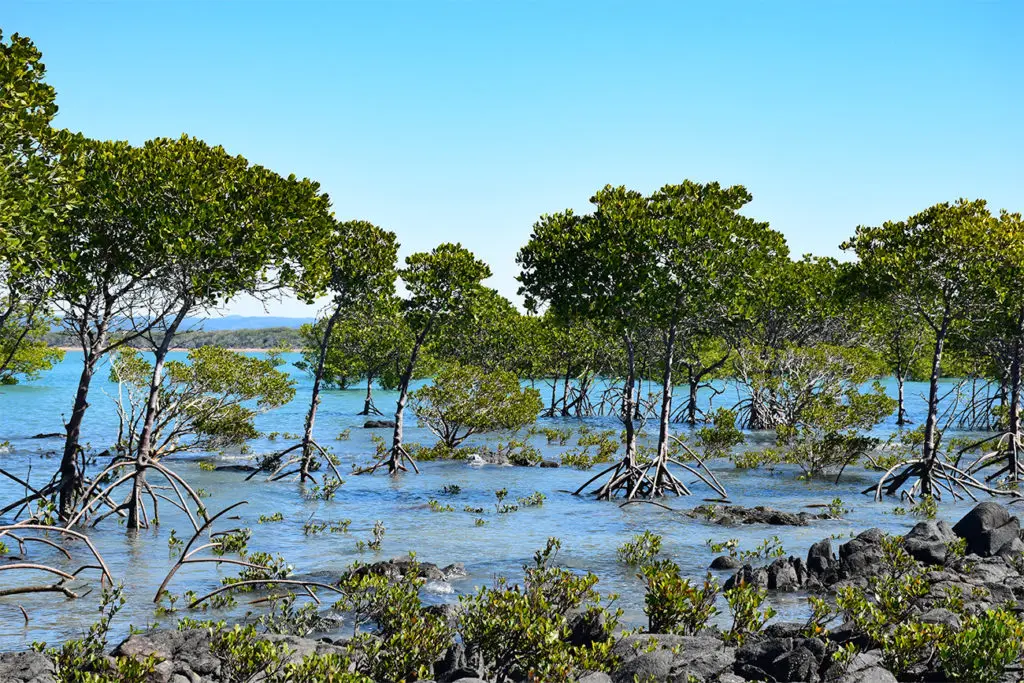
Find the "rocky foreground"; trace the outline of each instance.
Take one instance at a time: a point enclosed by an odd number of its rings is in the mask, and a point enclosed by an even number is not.
[[[887,624],[872,632],[856,619],[844,619],[838,609],[826,627],[814,628],[814,623],[770,623],[762,632],[748,635],[740,645],[712,627],[693,635],[635,633],[619,637],[611,649],[616,663],[611,671],[580,672],[574,679],[587,683],[730,683],[742,681],[831,681],[851,683],[887,683],[899,680],[950,680],[939,664],[934,643],[925,639],[899,651],[888,639],[899,640],[898,624]],[[901,610],[901,621],[924,624],[925,631],[948,635],[961,629],[961,623],[996,607],[1017,614],[1016,600],[1024,596],[1024,546],[1019,520],[1000,504],[982,502],[952,527],[942,521],[921,521],[900,542],[907,563],[897,569],[900,577],[912,577],[917,587]],[[726,584],[726,588],[741,581],[773,591],[805,590],[832,602],[847,589],[868,589],[863,595],[899,584],[879,582],[879,576],[893,572],[892,549],[879,529],[869,529],[834,549],[830,538],[813,545],[805,558],[779,558],[765,566],[743,565]],[[201,628],[134,634],[108,653],[111,658],[150,659],[155,665],[143,680],[162,683],[214,683],[264,680],[265,673],[241,675],[211,648],[211,631]],[[453,641],[433,667],[432,680],[442,683],[478,683],[495,680],[478,654]],[[50,656],[32,651],[0,655],[0,681],[23,683],[60,683],[68,678],[56,673]],[[351,658],[353,651],[347,640],[313,639],[290,636],[261,635],[257,638],[287,647],[286,661],[298,662],[311,653]],[[601,627],[577,616],[570,618],[570,638],[576,645],[601,638]],[[1022,673],[1018,659],[989,680],[968,673],[959,680],[1019,681]],[[381,562],[381,573],[399,577],[405,566]],[[339,677],[312,674],[300,681],[340,681]],[[448,570],[422,565],[443,579]],[[902,662],[898,677],[891,669],[894,662]],[[453,620],[459,610],[448,608]]]

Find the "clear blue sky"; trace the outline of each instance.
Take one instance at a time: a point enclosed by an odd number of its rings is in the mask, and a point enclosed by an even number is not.
[[[1024,2],[495,2],[353,2],[55,3],[6,1],[0,11],[0,28],[32,36],[43,53],[60,104],[59,124],[97,138],[144,139],[187,132],[283,173],[318,179],[331,195],[338,217],[368,219],[398,233],[405,254],[457,239],[493,266],[492,285],[510,297],[516,291],[514,258],[539,214],[571,207],[584,211],[593,191],[610,182],[646,191],[687,178],[744,184],[756,198],[748,211],[787,235],[792,251],[831,255],[856,226],[904,217],[938,201],[984,196],[993,208],[1024,209]],[[272,313],[306,315],[295,303],[281,303]],[[239,301],[230,312],[257,314],[256,304]]]

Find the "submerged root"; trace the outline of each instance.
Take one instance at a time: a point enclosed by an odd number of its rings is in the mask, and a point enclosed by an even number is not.
[[[279,481],[298,474],[300,483],[309,481],[315,484],[326,484],[326,475],[322,482],[318,482],[313,472],[322,466],[321,460],[327,464],[338,481],[343,481],[335,463],[335,458],[323,447],[314,440],[310,439],[296,444],[283,450],[265,457],[265,461],[275,463],[266,481]],[[260,468],[249,474],[245,480],[249,480],[269,468]],[[301,452],[286,459],[284,457],[297,451]]]
[[[389,474],[395,475],[401,472],[408,472],[407,462],[418,475],[419,469],[414,459],[401,444],[395,446],[381,457],[371,466],[356,470],[353,474],[357,475],[373,473],[382,467],[386,466]]]

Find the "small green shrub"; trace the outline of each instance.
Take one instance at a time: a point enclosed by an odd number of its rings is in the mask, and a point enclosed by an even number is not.
[[[937,646],[940,665],[944,673],[952,680],[979,683],[994,683],[1002,679],[1007,667],[1019,661],[1024,653],[1024,625],[1013,613],[1003,609],[988,611],[980,615],[971,615],[965,618],[959,631],[944,639]]]
[[[662,537],[647,530],[641,534],[634,535],[631,540],[622,544],[617,550],[619,560],[631,566],[639,566],[649,564],[662,549]]]
[[[486,665],[486,679],[500,682],[524,680],[549,681],[574,680],[582,671],[609,670],[614,664],[611,652],[620,612],[611,612],[600,606],[600,597],[594,589],[597,579],[593,574],[577,575],[566,569],[550,566],[561,544],[555,539],[550,539],[545,549],[535,554],[534,565],[525,567],[523,586],[509,584],[505,578],[499,578],[493,587],[482,587],[473,595],[460,598],[464,611],[459,622],[459,632],[465,645],[480,652]],[[601,625],[602,638],[584,645],[572,645],[569,641],[570,633],[568,615],[572,610],[584,610],[584,618]]]
[[[741,645],[749,635],[759,633],[763,628],[766,622],[777,613],[771,606],[761,609],[767,594],[766,590],[741,581],[724,592],[733,620],[731,627],[724,637],[726,641]]]
[[[718,612],[715,602],[720,588],[716,580],[709,574],[702,585],[696,585],[681,576],[679,566],[667,559],[648,564],[642,568],[640,576],[646,581],[645,606],[644,611],[648,618],[648,629],[649,633],[664,634],[693,635],[703,629]]]
[[[270,515],[265,515],[261,514],[258,518],[257,523],[262,524],[280,522],[284,520],[283,512],[278,511]]]

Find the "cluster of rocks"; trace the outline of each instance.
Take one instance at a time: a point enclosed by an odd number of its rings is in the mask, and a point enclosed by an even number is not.
[[[1024,597],[1024,581],[1013,562],[1024,550],[1019,520],[996,502],[982,502],[951,527],[944,521],[927,520],[916,524],[902,539],[903,548],[916,560],[930,570],[925,576],[935,583],[955,581],[970,591],[975,587],[985,588],[997,595],[996,604],[1003,598]],[[793,556],[777,559],[766,566],[743,565],[725,584],[726,589],[740,581],[776,591],[837,589],[844,585],[863,585],[883,568],[883,531],[872,527],[838,547],[838,554],[834,553],[832,539],[824,539],[812,545],[805,560]],[[965,540],[967,558],[949,557],[949,548],[959,539]]]
[[[358,566],[349,572],[349,576],[380,575],[392,581],[396,581],[407,575],[415,569],[417,576],[428,581],[448,582],[455,579],[463,578],[467,576],[464,563],[458,562],[442,567],[429,562],[415,561],[408,557],[401,557]]]
[[[813,520],[833,518],[827,513],[821,513],[815,514],[804,511],[793,513],[778,510],[765,506],[747,507],[736,505],[706,504],[685,512],[691,518],[704,520],[710,523],[725,526],[731,526],[755,524],[763,524],[773,526],[806,526]]]

